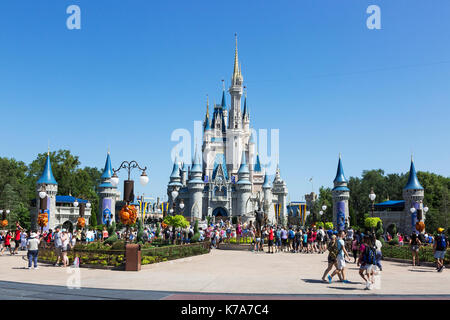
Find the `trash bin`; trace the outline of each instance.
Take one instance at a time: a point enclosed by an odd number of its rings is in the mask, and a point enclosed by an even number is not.
[[[140,271],[141,269],[141,246],[138,244],[127,244],[126,247],[126,260],[125,271]]]

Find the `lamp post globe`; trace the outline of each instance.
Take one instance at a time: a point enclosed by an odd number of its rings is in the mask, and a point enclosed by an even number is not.
[[[429,209],[426,205],[423,209],[424,212],[427,213]]]
[[[45,191],[40,191],[39,193],[39,197],[42,199],[44,199],[47,195]]]
[[[116,173],[114,173],[111,179],[111,183],[115,188],[119,183],[119,179]]]
[[[178,194],[179,193],[175,190],[171,192],[171,195],[174,202],[176,198],[177,198]]]
[[[79,204],[76,198],[74,202],[73,201],[73,206],[76,207],[78,207]]]
[[[149,181],[149,179],[145,171],[143,171],[142,176],[141,174],[139,181],[140,179],[140,184],[143,186],[147,185]]]
[[[87,208],[90,208],[91,207],[91,203],[88,202],[86,205]]]
[[[411,209],[410,207],[410,212],[413,213],[417,210],[413,207]]]
[[[183,204],[185,203],[180,203],[180,205],[179,205],[181,209],[183,209],[185,205]]]
[[[324,206],[323,204],[322,209],[324,212],[327,208],[327,206],[325,205]]]
[[[6,214],[9,214],[10,212],[10,210],[8,208],[6,211]]]

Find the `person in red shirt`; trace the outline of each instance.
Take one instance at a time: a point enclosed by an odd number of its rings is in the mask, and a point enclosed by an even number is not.
[[[14,239],[15,243],[15,248],[13,254],[17,254],[20,246],[21,232],[22,229],[19,223],[17,221],[16,226],[15,235]]]
[[[273,228],[271,225],[270,228],[268,238],[268,253],[272,253],[273,255],[274,251],[273,247],[274,239],[274,235]]]
[[[12,236],[11,237],[11,233],[12,232],[8,231],[5,237],[5,248],[9,248],[11,256],[13,253],[11,249],[11,243],[10,243]]]

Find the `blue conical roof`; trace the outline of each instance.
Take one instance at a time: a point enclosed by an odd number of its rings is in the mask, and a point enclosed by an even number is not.
[[[262,187],[263,188],[271,188],[269,180],[267,173],[266,171],[265,173],[264,183]]]
[[[101,177],[101,179],[106,179],[111,178],[113,174],[112,169],[110,156],[109,152],[108,152],[106,161],[103,173]]]
[[[249,143],[251,143],[255,144],[256,143],[255,136],[253,132],[253,128],[252,131],[250,138]]]
[[[421,185],[417,177],[415,168],[413,160],[411,160],[411,164],[410,169],[408,182],[404,188],[404,190],[405,190],[424,189]]]
[[[242,154],[241,164],[239,170],[238,169],[238,174],[247,173],[249,173],[249,169],[247,164],[246,162],[245,151],[243,151]]]
[[[247,98],[245,96],[244,103],[243,117],[248,113],[247,106],[247,101],[246,103]]]
[[[57,185],[57,183],[53,175],[51,165],[50,158],[49,154],[48,154],[43,172],[40,178],[38,179],[37,184],[52,184]]]
[[[170,178],[180,178],[179,166],[178,163],[178,158],[176,158],[173,166],[173,170],[171,174]]]
[[[334,182],[337,183],[348,182],[346,178],[345,177],[342,164],[341,157],[339,159],[337,171],[336,178],[335,176]]]
[[[254,167],[254,171],[256,172],[260,172],[262,171],[261,166],[259,155],[258,153],[256,157],[256,162]]]
[[[200,162],[199,155],[198,157],[198,152],[197,147],[195,152],[193,164],[191,171],[191,172],[196,173],[201,173],[202,171],[202,166]]]
[[[209,119],[210,118],[206,119],[206,122],[204,130],[205,131],[211,130]]]
[[[222,99],[221,106],[224,111],[226,108],[225,92],[225,90],[223,90]]]

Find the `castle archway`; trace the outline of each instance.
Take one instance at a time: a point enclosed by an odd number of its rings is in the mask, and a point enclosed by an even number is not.
[[[216,217],[228,217],[228,213],[226,209],[222,207],[218,207],[213,210],[212,215]]]

